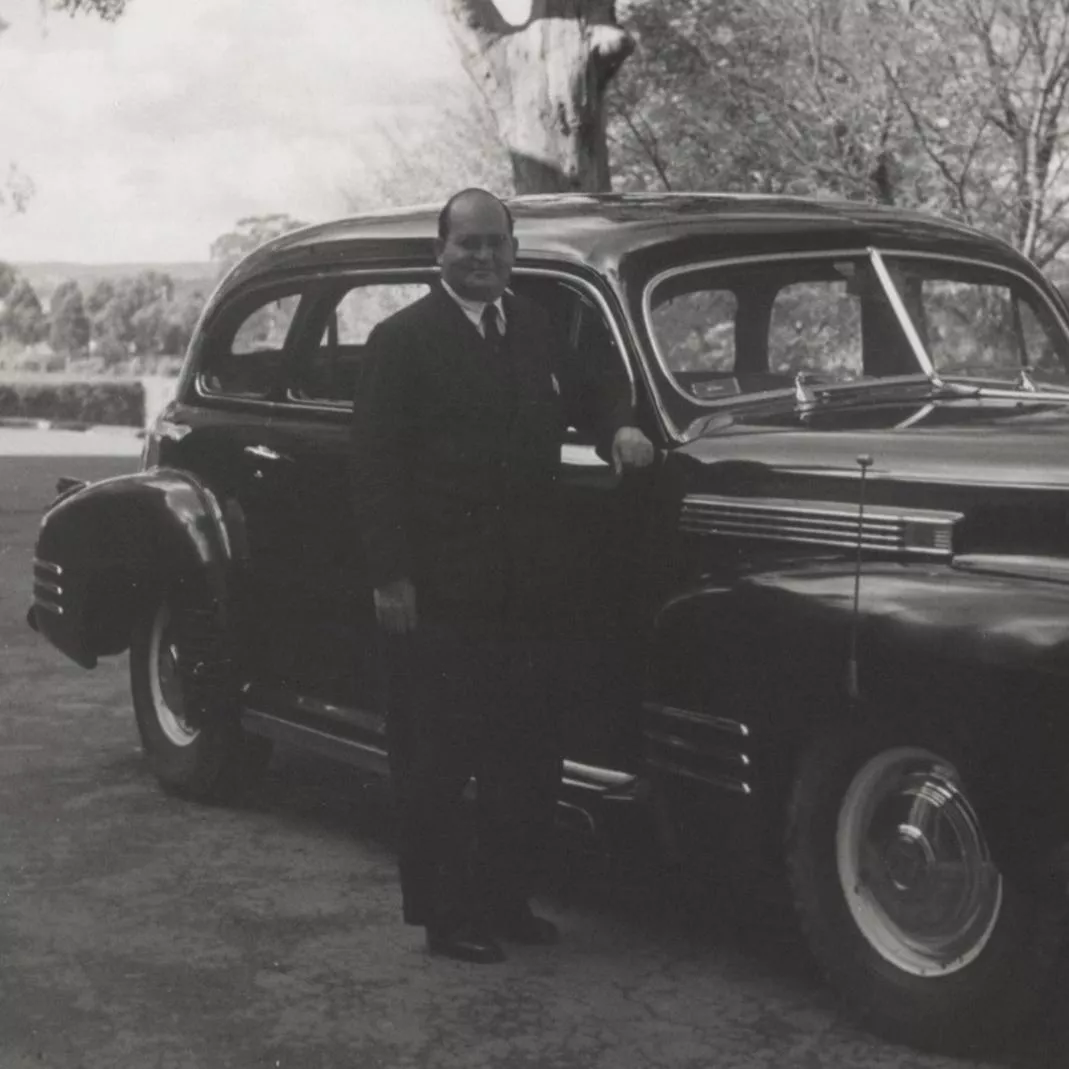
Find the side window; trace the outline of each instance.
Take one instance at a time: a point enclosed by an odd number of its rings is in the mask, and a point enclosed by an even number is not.
[[[299,351],[289,395],[297,400],[335,404],[348,404],[352,401],[368,337],[377,323],[424,296],[430,288],[426,283],[372,283],[353,286],[323,305],[310,334],[317,341]]]
[[[863,355],[860,300],[848,292],[847,281],[820,281],[794,282],[778,290],[772,306],[768,340],[768,368],[771,373],[794,375],[802,371],[817,371],[838,376],[860,376],[863,372]]]
[[[277,380],[287,338],[301,299],[300,293],[286,293],[243,303],[228,314],[224,313],[207,347],[202,382],[210,392],[245,398],[265,398]]]

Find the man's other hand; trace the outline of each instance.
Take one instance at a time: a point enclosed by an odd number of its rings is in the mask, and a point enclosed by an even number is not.
[[[400,578],[375,589],[373,593],[376,615],[379,626],[388,633],[396,635],[405,634],[415,629],[417,622],[416,595],[415,587],[408,578]]]
[[[625,469],[648,467],[654,461],[655,451],[651,442],[639,428],[632,426],[624,426],[617,431],[612,442],[612,462],[615,475],[621,475]]]

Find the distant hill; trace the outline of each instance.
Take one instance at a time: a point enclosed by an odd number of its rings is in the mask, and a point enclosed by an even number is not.
[[[215,265],[209,262],[131,263],[94,264],[59,262],[41,262],[37,263],[18,263],[12,264],[30,283],[43,303],[47,305],[54,290],[62,281],[75,279],[85,294],[100,280],[128,277],[150,270],[168,274],[176,281],[176,294],[180,297],[199,289],[206,295],[211,291],[217,278]]]

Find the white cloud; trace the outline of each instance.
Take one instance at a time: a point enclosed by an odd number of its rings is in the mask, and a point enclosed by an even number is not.
[[[133,0],[115,25],[51,15],[42,27],[37,0],[0,0],[0,17],[13,27],[0,36],[0,164],[11,158],[32,176],[38,192],[24,216],[0,215],[0,260],[203,259],[211,241],[241,216],[277,210],[312,219],[344,210],[343,187],[382,143],[376,132],[383,124],[418,122],[442,87],[464,80],[447,33],[428,0],[316,0],[300,8],[294,0]]]

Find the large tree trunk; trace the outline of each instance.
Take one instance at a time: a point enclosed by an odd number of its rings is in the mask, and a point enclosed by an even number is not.
[[[511,159],[516,192],[602,191],[610,189],[604,100],[609,82],[635,46],[633,40],[616,22],[614,0],[533,0],[530,17],[522,27],[508,24],[491,0],[440,0],[466,69],[486,99]]]

